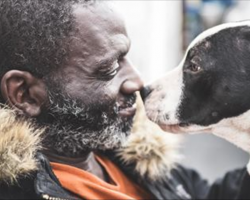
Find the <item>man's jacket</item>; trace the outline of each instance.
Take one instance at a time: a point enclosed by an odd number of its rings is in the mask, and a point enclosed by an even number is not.
[[[250,177],[244,169],[228,173],[224,178],[209,186],[206,181],[202,180],[196,172],[174,164],[178,157],[174,149],[176,145],[175,140],[162,133],[153,133],[150,129],[147,134],[139,133],[132,134],[128,141],[122,149],[110,152],[100,152],[107,156],[121,168],[126,175],[131,177],[134,181],[142,186],[148,191],[157,199],[250,199]],[[13,111],[6,109],[0,109],[0,199],[79,199],[79,197],[69,192],[63,188],[51,169],[50,163],[45,156],[41,153],[40,140],[43,130],[36,128],[26,119],[21,119],[16,116]]]

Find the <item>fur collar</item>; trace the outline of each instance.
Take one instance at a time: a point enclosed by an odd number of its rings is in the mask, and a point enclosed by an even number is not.
[[[40,136],[43,130],[36,129],[26,120],[18,118],[17,117],[14,111],[7,108],[1,108],[0,111],[0,182],[4,182],[10,184],[14,183],[21,175],[26,175],[32,171],[36,170],[37,163],[35,157],[36,151],[41,147],[39,146],[40,140]]]
[[[133,164],[137,173],[143,177],[149,178],[151,180],[157,180],[166,175],[166,172],[170,171],[174,165],[180,158],[177,152],[177,149],[179,141],[178,137],[165,133],[156,125],[147,119],[143,110],[142,102],[138,102],[138,110],[133,129],[132,134],[122,149],[117,152],[119,159],[125,164]],[[43,131],[34,127],[31,122],[16,116],[15,112],[7,108],[1,108],[0,111],[0,182],[13,183],[21,176],[29,174],[32,171],[36,170],[37,166],[37,161],[35,157],[36,153],[40,148],[40,137]]]
[[[180,155],[178,150],[181,142],[181,137],[179,136],[164,132],[159,126],[152,122],[147,118],[143,103],[139,95],[138,94],[137,103],[137,113],[134,120],[134,125],[130,136],[122,149],[117,152],[119,159],[126,165],[131,165],[135,166],[135,171],[143,178],[145,178],[151,181],[161,180],[163,178],[176,166],[176,164],[182,160],[182,156]]]

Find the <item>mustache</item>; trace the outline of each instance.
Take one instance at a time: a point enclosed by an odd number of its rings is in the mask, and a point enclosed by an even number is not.
[[[137,98],[135,94],[133,94],[125,96],[115,104],[115,109],[117,112],[123,109],[131,107],[135,104],[136,100],[136,98]]]
[[[127,96],[125,101],[127,106],[128,105],[130,107],[135,104],[137,96],[136,98],[136,94],[133,94],[128,97]]]

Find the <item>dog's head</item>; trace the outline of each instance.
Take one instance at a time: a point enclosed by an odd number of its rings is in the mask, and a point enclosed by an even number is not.
[[[179,66],[163,77],[149,85],[142,93],[145,97],[145,105],[149,118],[160,125],[164,130],[172,132],[186,132],[190,133],[211,131],[214,132],[227,133],[226,129],[231,128],[230,130],[236,127],[245,131],[249,132],[250,124],[250,108],[250,21],[238,22],[225,24],[209,29],[201,34],[190,44],[182,61]]]

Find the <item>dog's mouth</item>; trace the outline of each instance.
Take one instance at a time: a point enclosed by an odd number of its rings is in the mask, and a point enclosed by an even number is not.
[[[175,134],[194,134],[204,132],[211,132],[211,128],[213,127],[207,126],[203,126],[187,123],[181,123],[177,124],[158,124],[161,128],[163,131],[168,132]]]
[[[186,131],[184,131],[186,127],[187,128],[190,124],[186,123],[180,123],[178,124],[160,124],[158,125],[162,128],[161,129],[167,132],[174,133],[182,133]]]

